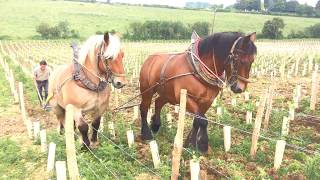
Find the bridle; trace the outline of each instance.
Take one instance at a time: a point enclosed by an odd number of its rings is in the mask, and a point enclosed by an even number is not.
[[[106,78],[109,83],[111,83],[115,76],[116,77],[124,77],[126,76],[125,73],[117,73],[112,71],[109,65],[109,62],[115,60],[113,56],[106,56],[104,55],[105,47],[105,42],[103,41],[100,46],[99,49],[99,51],[96,57],[97,57],[98,64],[98,68],[102,73],[106,75],[107,78]]]
[[[229,80],[227,80],[227,84],[228,86],[232,86],[237,83],[237,80],[240,80],[246,83],[250,83],[251,81],[247,78],[244,77],[240,75],[238,75],[238,61],[242,61],[239,58],[239,54],[245,54],[246,52],[240,49],[236,48],[236,46],[238,43],[242,38],[243,37],[240,37],[236,39],[236,40],[233,44],[229,54],[226,61],[225,65],[231,65],[231,76]]]

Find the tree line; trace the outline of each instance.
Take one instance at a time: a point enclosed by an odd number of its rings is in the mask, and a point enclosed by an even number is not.
[[[320,0],[318,0],[318,1],[315,7],[310,6],[306,4],[301,4],[296,0],[286,1],[288,0],[264,0],[262,4],[260,0],[237,0],[233,7],[238,10],[245,11],[262,11],[266,13],[282,13],[295,14],[299,16],[320,17]]]

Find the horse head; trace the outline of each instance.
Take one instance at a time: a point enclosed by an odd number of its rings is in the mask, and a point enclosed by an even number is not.
[[[230,53],[228,57],[228,61],[227,61],[229,65],[226,69],[226,73],[228,81],[228,83],[230,86],[231,90],[235,93],[240,93],[245,91],[249,82],[249,75],[252,63],[253,63],[257,52],[257,49],[254,43],[256,39],[256,33],[252,33],[246,36],[241,36],[236,39],[233,44],[231,48]]]
[[[99,69],[106,72],[109,76],[109,80],[113,85],[116,88],[121,88],[126,85],[125,72],[123,64],[124,53],[120,46],[120,42],[119,37],[115,36],[117,35],[112,35],[108,33],[105,33],[103,37],[103,44],[102,42],[100,53],[98,54],[99,64]]]

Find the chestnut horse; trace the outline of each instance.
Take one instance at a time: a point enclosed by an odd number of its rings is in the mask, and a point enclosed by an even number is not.
[[[91,36],[82,46],[80,50],[74,47],[74,62],[57,68],[49,80],[49,102],[60,123],[60,133],[62,132],[65,122],[65,111],[66,105],[71,104],[75,107],[74,115],[75,125],[81,133],[84,147],[94,147],[97,145],[97,129],[99,129],[101,116],[107,110],[110,94],[109,81],[116,88],[122,88],[125,84],[125,73],[122,61],[124,54],[121,48],[119,39],[117,36],[106,33],[107,34]],[[89,123],[92,123],[93,131],[91,139],[91,146],[88,136]]]
[[[180,89],[187,89],[187,103],[186,107],[188,112],[193,113],[198,115],[193,119],[193,126],[187,138],[185,145],[191,145],[202,152],[208,152],[208,147],[207,122],[204,118],[206,113],[213,101],[225,84],[224,78],[234,93],[240,93],[246,90],[250,69],[255,57],[257,50],[254,44],[256,37],[256,32],[246,36],[239,33],[227,32],[214,34],[203,39],[198,38],[186,52],[174,54],[154,54],[149,56],[144,63],[141,69],[140,76],[140,89],[142,96],[142,101],[140,105],[141,121],[141,136],[143,140],[151,140],[153,136],[148,126],[147,119],[147,113],[151,103],[153,95],[158,92],[158,96],[155,101],[155,113],[152,117],[151,126],[151,130],[155,133],[158,131],[161,124],[160,119],[160,113],[162,108],[166,103],[175,104],[179,104],[180,98]]]

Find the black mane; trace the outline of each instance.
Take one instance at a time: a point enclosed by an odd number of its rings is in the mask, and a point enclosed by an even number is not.
[[[234,42],[240,37],[244,37],[245,36],[241,33],[237,32],[219,32],[221,33],[216,33],[212,35],[206,37],[199,42],[199,47],[198,45],[199,51],[199,56],[201,57],[206,55],[210,53],[211,57],[213,52],[216,59],[225,60],[228,56],[230,52],[230,50]],[[249,41],[248,45],[245,48],[246,53],[251,54],[256,54],[257,50],[256,47],[252,41]],[[243,38],[238,42],[236,47],[238,48],[239,47],[243,44],[244,38]]]

